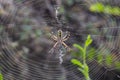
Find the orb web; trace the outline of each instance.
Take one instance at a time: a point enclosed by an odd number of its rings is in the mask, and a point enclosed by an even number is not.
[[[14,9],[15,10],[10,10],[9,14],[1,19],[1,25],[5,25],[0,27],[1,31],[0,38],[0,66],[5,80],[11,79],[12,80],[84,80],[84,76],[78,71],[76,66],[72,65],[71,61],[70,63],[71,56],[65,57],[64,56],[63,61],[61,65],[58,57],[57,60],[54,55],[53,55],[49,57],[53,59],[48,59],[45,57],[50,55],[46,53],[49,52],[49,48],[46,52],[39,52],[34,54],[32,51],[28,51],[26,47],[29,47],[25,45],[23,45],[24,41],[20,40],[22,41],[18,43],[16,42],[20,39],[19,36],[24,35],[19,32],[19,29],[21,30],[21,27],[25,28],[26,27],[21,24],[28,24],[28,26],[38,26],[38,24],[30,24],[29,20],[29,17],[31,17],[31,7],[29,6],[26,7],[25,5],[31,5],[33,2],[36,9],[41,10],[41,6],[44,6],[45,1],[39,0],[38,1],[32,0],[27,1],[23,0],[15,0],[15,5],[11,3],[12,7],[16,5],[16,7],[12,9]],[[92,37],[95,45],[93,46],[97,49],[95,51],[96,53],[92,62],[88,60],[88,64],[90,68],[90,76],[92,80],[99,80],[102,78],[106,79],[105,75],[109,74],[110,75],[115,75],[111,78],[114,80],[115,78],[113,77],[117,77],[118,80],[119,78],[119,74],[115,73],[114,70],[117,70],[115,66],[107,67],[104,63],[104,58],[102,64],[99,64],[96,58],[98,54],[99,53],[103,55],[106,54],[110,54],[115,58],[114,62],[119,61],[119,26],[120,24],[118,24],[116,18],[106,15],[95,14],[91,14],[92,17],[95,17],[100,16],[94,20],[89,22],[89,20],[85,25],[81,23],[81,27],[78,27],[78,29],[74,31],[74,33],[71,32],[72,36],[70,37],[77,35],[80,37],[84,37],[88,35],[89,33]],[[44,20],[42,24],[44,25],[40,25],[43,27],[46,26]],[[35,16],[34,18],[32,17],[35,21],[39,19]],[[100,19],[100,22],[96,22],[95,23],[96,19]],[[71,30],[71,26],[66,29],[71,31]],[[80,5],[84,6],[82,5],[86,5],[89,3],[84,3]],[[27,21],[28,20],[28,23],[23,22],[23,20]],[[94,26],[98,25],[101,24],[101,26],[95,27]],[[26,36],[21,39],[26,40]],[[19,48],[18,45],[22,44],[21,45],[23,46]],[[30,28],[26,28],[28,29],[28,33],[30,34],[29,32]],[[59,55],[59,52],[56,52],[56,55]],[[80,22],[84,22],[81,18]],[[74,41],[74,37],[70,39]],[[26,11],[26,12],[22,13],[20,13],[24,11]],[[47,48],[44,45],[43,48]],[[26,8],[29,12],[27,13]],[[8,26],[9,27],[4,27],[4,26]],[[16,26],[18,29],[15,29]],[[42,44],[42,40],[40,40],[41,42]],[[44,37],[43,35],[41,38]],[[101,19],[104,18],[104,20]],[[42,32],[45,33],[45,31]],[[14,37],[14,38],[11,37],[15,36]],[[37,14],[38,15],[41,13]]]

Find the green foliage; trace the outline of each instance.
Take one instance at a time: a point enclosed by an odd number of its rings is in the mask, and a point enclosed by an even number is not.
[[[76,59],[72,59],[71,61],[74,65],[78,65],[79,67],[83,68],[83,67],[82,63],[78,60]]]
[[[3,30],[3,26],[1,24],[0,27],[0,32]]]
[[[35,38],[40,37],[42,33],[41,30],[37,29],[33,30],[33,27],[29,25],[23,25],[22,32],[20,34],[20,39],[23,40],[29,39],[30,37],[34,37]]]
[[[81,58],[84,58],[82,60],[84,61],[88,60],[90,61],[95,60],[101,65],[103,65],[103,64],[108,67],[113,67],[114,65],[115,68],[120,70],[120,61],[119,60],[115,60],[115,56],[114,58],[112,54],[110,54],[111,52],[107,49],[106,48],[104,52],[102,52],[96,53],[96,49],[91,47],[89,47],[89,51],[85,52],[87,51],[85,51],[88,46],[92,43],[92,39],[90,38],[90,34],[87,38],[87,41],[86,39],[85,44],[83,48],[81,45],[76,44],[72,45],[77,48],[79,51],[75,52],[73,52],[74,57],[82,59]],[[71,62],[75,65],[80,66],[78,67],[83,68],[83,64],[84,62],[83,63],[79,61],[81,60],[74,59],[72,59]],[[84,54],[85,53],[87,54]]]
[[[2,30],[4,30],[2,25],[0,25],[0,33],[4,31]]]
[[[109,66],[111,66],[113,62],[112,58],[113,60],[112,55],[107,55],[106,60],[106,64]]]
[[[64,6],[61,6],[59,10],[59,13],[65,13],[65,11]]]
[[[38,37],[40,37],[42,34],[41,30],[37,29],[36,31],[35,29],[35,35]]]
[[[85,46],[88,47],[92,42],[91,36],[89,34],[85,43]]]
[[[95,12],[103,12],[104,10],[104,5],[101,3],[95,3],[97,4],[92,4],[90,7],[90,11]]]
[[[119,69],[120,71],[120,61],[116,61],[115,64],[116,69]]]
[[[91,61],[91,59],[92,61],[95,56],[95,49],[94,48],[90,48],[90,49],[87,55],[87,59]]]
[[[82,52],[84,52],[84,49],[82,48],[83,47],[77,44],[73,44],[73,46],[77,48]]]
[[[74,2],[74,0],[66,0],[68,5],[72,5]]]
[[[102,54],[98,54],[97,57],[97,62],[100,64],[102,64],[103,60],[103,55]]]
[[[71,61],[73,64],[78,66],[78,70],[83,74],[86,80],[90,80],[89,73],[89,68],[86,62],[86,50],[88,46],[92,43],[92,40],[90,35],[88,35],[87,40],[86,39],[84,47],[81,46],[77,44],[74,44],[73,46],[79,49],[80,52],[82,52],[82,56],[81,54],[83,60],[83,64],[80,60],[74,59],[71,60]]]
[[[1,72],[0,75],[0,80],[3,80],[3,76]]]
[[[98,3],[92,4],[89,9],[90,11],[95,12],[108,14],[113,15],[120,16],[120,8],[116,6],[114,7],[115,6],[105,5],[101,3],[99,1]]]

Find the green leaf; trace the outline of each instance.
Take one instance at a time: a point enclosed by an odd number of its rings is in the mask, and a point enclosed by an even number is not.
[[[112,9],[113,13],[112,11],[113,15],[118,15],[119,17],[120,13],[120,8],[119,7],[115,7]]]
[[[77,69],[84,74],[85,73],[83,69],[79,68]]]
[[[113,13],[112,7],[108,5],[106,7],[105,5],[104,12],[104,13],[111,14]]]
[[[86,57],[90,60],[94,59],[95,53],[95,49],[94,48],[90,48],[90,50],[87,55],[89,55]]]
[[[36,36],[38,36],[38,37],[42,34],[41,30],[37,29],[35,32]]]
[[[66,0],[68,5],[72,5],[74,2],[73,0]]]
[[[32,30],[32,26],[28,25],[23,25],[22,28],[23,26],[23,31],[28,32],[30,32]]]
[[[0,72],[0,80],[3,80],[3,76]]]
[[[91,10],[89,11],[96,12],[103,12],[104,10],[104,5],[101,3],[94,3],[96,4],[92,4],[89,9]]]
[[[81,51],[84,52],[84,50],[81,46],[77,44],[73,44],[73,46],[77,48]]]
[[[113,65],[112,64],[112,56],[108,54],[106,57],[106,64],[109,66]]]
[[[108,14],[115,15],[119,16],[120,14],[120,8],[116,6],[114,7],[115,6],[105,5],[102,3],[94,3],[96,4],[92,4],[89,9],[90,11],[95,12],[104,13]]]
[[[3,26],[1,24],[0,26],[0,32],[4,31],[3,30]]]
[[[116,61],[115,64],[116,69],[119,69],[120,71],[120,62],[118,61]]]
[[[80,61],[76,59],[72,59],[71,61],[73,64],[78,66],[82,68],[83,66],[81,62]]]
[[[87,64],[84,64],[84,69],[87,74],[89,72],[89,68]]]
[[[88,34],[87,40],[85,42],[85,46],[88,47],[92,42],[91,36],[89,35]]]
[[[97,59],[98,63],[102,64],[103,59],[103,55],[99,53],[97,57]]]
[[[65,13],[65,11],[64,6],[61,6],[59,12],[60,13]]]

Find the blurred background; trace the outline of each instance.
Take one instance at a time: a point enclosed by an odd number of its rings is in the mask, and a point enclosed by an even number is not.
[[[90,34],[93,40],[93,41],[88,49],[87,54],[87,62],[90,69],[89,73],[92,80],[120,80],[120,42],[120,29],[119,31],[120,23],[120,0],[0,0],[0,70],[3,75],[4,80],[85,80],[83,75],[81,73],[77,68],[77,66],[73,65],[70,60],[74,58],[81,60],[81,52],[72,46],[75,43],[83,46],[88,34]],[[51,53],[50,51],[56,42],[51,38],[51,34],[56,36],[59,29],[61,29],[65,35],[67,30],[70,34],[70,38],[64,42],[73,50],[68,52],[65,48],[62,50],[63,57],[60,56],[59,46]],[[59,21],[58,23],[56,19],[55,8],[57,6],[59,6],[58,15]],[[60,59],[64,61],[60,64]]]

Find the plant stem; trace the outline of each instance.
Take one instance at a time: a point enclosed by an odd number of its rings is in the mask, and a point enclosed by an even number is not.
[[[88,47],[84,46],[84,50],[83,57],[83,65],[85,66],[84,69],[85,72],[84,75],[86,79],[87,80],[91,80],[89,76],[89,68],[87,64],[86,63],[86,48]],[[86,66],[87,66],[87,67],[86,68]]]
[[[86,46],[84,47],[83,58],[83,63],[85,66],[86,62]]]
[[[85,74],[85,76],[86,80],[91,80],[89,76],[89,72]]]
[[[85,80],[91,80],[89,76],[85,78],[87,79]]]

